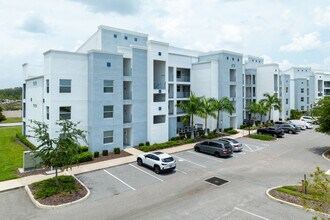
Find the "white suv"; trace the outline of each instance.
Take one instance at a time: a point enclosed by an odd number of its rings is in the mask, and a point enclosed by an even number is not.
[[[137,164],[141,166],[144,165],[145,165],[152,168],[154,171],[157,174],[163,171],[173,171],[176,167],[176,162],[173,157],[165,153],[159,152],[154,152],[150,153],[146,153],[138,155],[137,160]]]
[[[311,124],[314,123],[315,123],[315,119],[313,117],[309,116],[301,116],[300,120],[305,121]]]

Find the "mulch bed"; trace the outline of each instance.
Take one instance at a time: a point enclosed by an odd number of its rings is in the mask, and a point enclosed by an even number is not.
[[[273,189],[268,193],[274,197],[278,199],[279,199],[292,203],[303,206],[303,203],[301,198],[296,196],[291,195],[281,192],[278,191],[274,189]],[[312,201],[308,201],[309,206],[312,207],[322,207],[322,208],[325,212],[326,213],[330,214],[330,206],[329,204],[325,204],[318,202]]]
[[[83,163],[81,163],[78,165],[74,165],[73,167],[87,164],[99,162],[114,159],[124,157],[131,156],[131,154],[126,152],[127,151],[121,151],[120,154],[115,154],[112,152],[107,156],[103,156],[101,155],[97,158],[93,158],[93,160],[92,161],[88,161]],[[46,171],[48,171],[51,169],[47,168],[48,169],[44,168],[43,169],[39,169],[26,172],[22,173],[17,172],[20,177],[23,177],[33,175],[42,174],[46,175]]]
[[[52,206],[64,204],[68,203],[73,202],[82,198],[87,194],[87,189],[82,185],[75,179],[75,183],[77,187],[78,185],[80,189],[70,193],[59,193],[49,197],[36,199],[40,204],[47,205],[54,205]],[[33,195],[34,195],[35,191],[32,185],[29,185],[29,187]]]
[[[324,154],[326,158],[330,159],[330,150],[329,150]]]

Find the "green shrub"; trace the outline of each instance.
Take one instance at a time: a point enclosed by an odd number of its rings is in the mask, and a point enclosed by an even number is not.
[[[114,149],[114,153],[116,154],[120,154],[120,149],[121,148],[117,147],[115,148]]]
[[[237,134],[238,132],[239,131],[232,129],[234,130],[228,130],[227,133],[230,134]]]
[[[16,135],[16,139],[17,138],[27,147],[32,150],[36,150],[37,148],[36,146],[31,143],[31,142],[26,139],[27,138],[22,135],[23,134],[17,133]]]
[[[264,140],[266,141],[275,140],[275,138],[269,135],[259,134],[252,134],[248,137],[255,139]]]
[[[79,146],[78,151],[79,153],[88,152],[88,146]]]
[[[145,144],[146,146],[150,146],[150,142],[148,140]]]
[[[233,130],[233,127],[229,127],[231,128],[224,128],[224,132],[228,132],[229,130]]]
[[[94,153],[94,158],[100,157],[99,156],[99,152],[97,151],[95,152]]]
[[[103,156],[107,156],[108,154],[108,150],[103,150],[102,153]]]
[[[250,126],[246,124],[242,124],[241,126],[240,124],[240,129],[244,129],[249,127]]]
[[[144,146],[144,143],[139,143],[139,146]]]
[[[138,148],[142,151],[146,152],[158,150],[180,145],[189,143],[193,143],[197,140],[193,139],[187,139],[185,140],[173,140],[163,143],[156,143],[150,146],[141,146]]]
[[[78,158],[79,163],[88,162],[86,161],[91,161],[93,158],[93,154],[90,152],[84,152],[79,154],[78,154],[77,158]]]

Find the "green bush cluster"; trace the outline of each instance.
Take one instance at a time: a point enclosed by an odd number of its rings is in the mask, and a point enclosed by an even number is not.
[[[59,185],[60,186],[56,187],[56,179],[55,177],[45,180],[38,182],[32,184],[32,187],[35,191],[34,195],[35,199],[41,198],[45,198],[62,192],[70,193],[74,191],[80,190],[80,186],[76,185],[75,183],[75,179],[71,176],[58,176]]]
[[[108,150],[103,150],[102,152],[102,156],[107,156],[108,154]]]
[[[184,136],[174,136],[176,137],[172,137],[170,140],[170,141],[174,141],[186,139],[185,138]]]
[[[26,137],[19,133],[17,133],[16,136],[16,138],[20,140],[25,146],[32,150],[36,150],[37,148],[37,147],[27,140]]]
[[[230,128],[224,128],[224,132],[228,132],[229,130],[233,130],[233,127],[228,127]]]
[[[150,146],[140,146],[139,149],[145,152],[153,151],[155,150],[169,148],[171,147],[180,145],[189,143],[193,143],[197,140],[193,139],[188,139],[184,140],[180,140],[170,141],[163,143],[156,143]]]
[[[87,152],[88,150],[88,146],[79,146],[78,151],[80,153]]]
[[[248,137],[255,139],[270,141],[271,140],[275,140],[275,138],[269,135],[259,134],[252,134]]]
[[[114,153],[116,154],[120,154],[120,149],[121,148],[117,147],[115,148],[114,149]]]
[[[207,135],[203,135],[200,137],[207,139],[212,139],[218,137],[225,136],[223,134],[214,132],[212,132]]]
[[[150,146],[150,142],[148,140],[145,144],[145,146]]]
[[[99,156],[99,152],[97,151],[95,152],[94,153],[94,158],[100,157]]]
[[[139,143],[139,146],[144,146],[144,143]]]
[[[239,131],[232,129],[234,130],[228,130],[227,133],[230,134],[237,134],[238,132]]]
[[[92,153],[87,151],[88,152],[84,152],[77,155],[78,162],[81,163],[85,162],[90,161],[93,159],[93,155]]]

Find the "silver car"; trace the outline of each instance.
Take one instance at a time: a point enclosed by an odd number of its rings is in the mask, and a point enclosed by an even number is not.
[[[243,148],[242,143],[239,142],[234,139],[228,138],[222,138],[218,140],[223,141],[225,141],[229,143],[232,147],[234,152],[238,152],[243,150]]]
[[[213,155],[217,157],[223,156],[224,157],[229,156],[233,154],[233,150],[232,146],[229,143],[225,141],[213,140],[206,140],[199,143],[198,143],[194,146],[194,150],[197,152],[202,152],[207,153]]]

